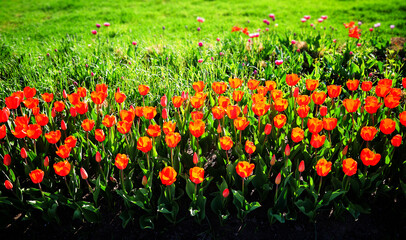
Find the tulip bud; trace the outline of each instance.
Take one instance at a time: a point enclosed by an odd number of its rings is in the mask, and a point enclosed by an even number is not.
[[[167,100],[166,93],[163,97],[162,95],[160,102],[161,106],[165,108],[167,105]]]
[[[88,175],[85,169],[82,167],[80,170],[80,172],[82,179],[86,180],[88,177]]]
[[[305,169],[305,165],[304,160],[302,160],[299,165],[299,169],[298,167],[299,172],[303,172]]]
[[[345,156],[347,154],[348,150],[348,146],[349,145],[345,146],[342,152],[343,156]]]
[[[290,147],[288,143],[285,148],[285,155],[288,156],[290,155]]]
[[[77,112],[75,108],[76,107],[71,107],[70,109],[70,113],[72,117],[76,117],[77,116]]]
[[[360,111],[362,115],[364,112],[364,105],[363,107],[362,105]]]
[[[61,123],[61,128],[62,130],[66,130],[67,128],[67,126],[64,120],[62,120]]]
[[[118,86],[117,88],[117,92],[120,92],[120,88]]]
[[[186,98],[186,94],[183,90],[181,95],[182,99],[184,99],[184,100],[188,98]]]
[[[44,167],[48,167],[49,165],[49,159],[47,155],[44,160],[44,164],[43,162],[44,166]]]
[[[65,90],[63,90],[63,98],[66,99],[67,98],[67,94]]]
[[[6,189],[11,190],[13,188],[13,184],[8,180],[6,180],[4,184],[6,188]]]
[[[295,86],[293,94],[294,98],[296,98],[299,94],[299,89],[300,88],[296,87]]]
[[[327,106],[321,106],[320,109],[320,115],[324,117],[325,116],[327,115]]]
[[[130,108],[132,111],[135,111],[135,109],[133,105],[131,105]]]
[[[270,134],[272,129],[272,125],[268,123],[267,125],[266,123],[265,130],[264,131],[266,135],[269,135]]]
[[[229,195],[229,189],[227,188],[225,189],[224,190],[222,194],[224,198],[227,198]]]
[[[5,166],[9,166],[11,163],[11,156],[8,154],[6,154],[3,159],[3,163]]]
[[[220,134],[222,130],[220,123],[217,128],[217,133]]]
[[[275,179],[275,184],[278,185],[280,184],[281,180],[281,173],[279,173]]]
[[[246,115],[247,115],[248,111],[248,109],[247,105],[246,105],[243,110],[243,114]]]
[[[52,108],[51,114],[52,118],[55,118],[56,116],[56,112],[55,108]]]
[[[117,181],[113,176],[110,176],[109,180],[110,178],[110,182],[111,181],[114,183],[118,182]]]
[[[146,176],[144,175],[142,179],[142,185],[145,187],[147,185],[148,181]]]
[[[271,160],[270,163],[271,166],[274,166],[276,162],[276,157],[277,156],[273,155]]]
[[[101,155],[99,151],[97,152],[96,153],[96,158],[95,156],[96,162],[99,162],[100,164],[101,160]]]
[[[167,109],[165,108],[163,109],[162,110],[162,118],[166,120],[168,118]]]
[[[199,159],[197,153],[194,153],[193,158],[193,162],[196,166],[199,161]]]
[[[28,156],[26,151],[25,148],[22,148],[20,154],[23,159],[26,159]]]

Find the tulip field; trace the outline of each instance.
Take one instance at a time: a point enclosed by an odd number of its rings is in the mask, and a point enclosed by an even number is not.
[[[174,33],[166,33],[167,25],[155,31],[155,39],[138,42],[134,35],[119,33],[120,22],[96,22],[84,32],[54,38],[48,50],[40,46],[24,53],[20,45],[13,46],[9,33],[0,36],[0,78],[2,85],[0,92],[0,191],[1,227],[39,221],[45,225],[64,226],[78,223],[96,226],[112,216],[119,220],[120,229],[136,228],[140,232],[162,229],[163,225],[175,226],[187,220],[201,226],[240,224],[259,216],[270,225],[301,221],[316,223],[327,213],[328,218],[341,219],[348,215],[353,221],[376,210],[382,202],[394,207],[393,218],[405,222],[406,170],[406,68],[405,39],[396,25],[366,24],[355,18],[338,24],[328,15],[304,15],[297,20],[295,30],[281,30],[277,22],[282,16],[264,11],[262,19],[229,25],[224,31],[213,37],[213,26],[208,27],[210,34],[204,33],[208,21],[202,16],[193,17],[195,31],[190,38],[174,40]]]

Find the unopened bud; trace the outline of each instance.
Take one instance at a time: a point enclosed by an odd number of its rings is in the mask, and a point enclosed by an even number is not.
[[[67,98],[67,94],[65,90],[63,90],[63,98],[66,99]]]
[[[114,183],[118,182],[117,181],[113,176],[110,176],[109,180],[110,178],[110,182],[111,181]]]
[[[246,115],[247,115],[248,111],[248,109],[247,105],[246,105],[243,110],[243,114]]]
[[[274,154],[271,159],[270,164],[272,166],[274,166],[276,162],[276,157]]]
[[[288,156],[290,155],[290,147],[288,143],[285,148],[285,155]]]
[[[148,181],[146,176],[144,175],[142,179],[142,185],[145,187],[147,185]]]
[[[305,165],[304,160],[302,160],[299,165],[299,169],[298,167],[299,172],[303,172],[305,169]]]
[[[272,126],[269,122],[267,125],[266,123],[265,130],[264,131],[266,135],[269,135],[270,134],[272,129]]]
[[[275,179],[275,184],[279,185],[281,181],[281,173],[279,173]]]
[[[227,188],[225,189],[224,190],[222,194],[224,198],[227,198],[229,195],[229,189]]]
[[[167,105],[167,100],[166,93],[163,97],[162,95],[160,102],[161,106],[165,108]]]
[[[82,167],[80,170],[80,172],[82,179],[86,180],[88,177],[88,175],[85,169]]]
[[[193,158],[193,162],[196,166],[199,161],[199,159],[197,153],[194,153]]]
[[[9,166],[11,163],[11,156],[8,154],[6,154],[3,159],[3,163],[4,165]]]
[[[345,146],[342,152],[343,156],[345,156],[347,154],[348,150],[348,146],[349,145]]]
[[[217,128],[217,133],[220,134],[222,130],[220,123]]]
[[[28,156],[26,151],[25,148],[22,148],[20,154],[23,159],[26,159]]]
[[[96,162],[99,162],[100,164],[101,160],[101,155],[99,151],[97,152],[96,153],[96,157],[95,155]]]
[[[48,167],[49,165],[49,159],[47,155],[44,160],[44,164],[43,162],[44,166],[44,167]]]
[[[55,108],[52,108],[51,114],[52,118],[55,118],[56,116],[56,112]]]
[[[165,108],[163,109],[162,110],[162,118],[166,120],[168,118],[167,109]]]
[[[66,130],[67,128],[66,122],[63,120],[61,122],[61,128],[62,130]]]
[[[299,94],[299,89],[300,88],[296,87],[295,86],[293,94],[294,98],[296,98]]]
[[[327,106],[321,106],[320,109],[320,115],[324,117],[325,116],[327,115]]]
[[[8,180],[6,180],[4,184],[6,188],[6,189],[11,190],[13,188],[13,184]]]

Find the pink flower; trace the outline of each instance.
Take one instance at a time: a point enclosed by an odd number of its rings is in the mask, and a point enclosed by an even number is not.
[[[203,18],[199,17],[197,17],[197,21],[201,23],[203,23],[205,20]]]
[[[220,40],[220,38],[217,38],[216,41],[219,42]]]
[[[321,18],[324,20],[328,18],[326,15],[322,15]]]
[[[94,75],[94,73],[92,71],[91,74],[92,78]]]
[[[222,56],[225,54],[222,52],[220,52],[219,55]]]
[[[279,66],[279,65],[283,64],[283,60],[277,60],[276,59],[275,64]]]
[[[137,42],[133,41],[132,44],[133,45],[137,45]]]
[[[102,26],[100,24],[96,24],[96,27],[99,28]]]
[[[320,18],[318,20],[319,23],[323,22],[323,20],[324,19]]]
[[[304,18],[308,20],[311,18],[309,15],[305,15]]]
[[[269,14],[269,18],[272,18],[274,20],[275,19],[275,15],[273,14]]]
[[[361,43],[357,43],[357,47],[360,47],[362,44]]]
[[[201,63],[203,62],[203,59],[199,59],[198,62]]]
[[[336,39],[333,39],[333,42],[336,43]]]
[[[353,55],[353,52],[351,51],[348,53],[351,55]]]
[[[372,32],[373,30],[373,28],[369,28],[369,31]]]
[[[307,19],[305,18],[301,18],[301,22],[303,23],[307,21]]]
[[[292,39],[291,44],[296,44],[296,42],[297,41],[293,40]]]
[[[97,32],[96,30],[92,30],[91,32],[94,36],[95,34],[96,36]]]
[[[265,31],[269,31],[269,28],[266,28]]]
[[[263,22],[268,25],[271,23],[266,19],[264,19]]]
[[[106,22],[105,21],[104,26],[109,27],[110,25],[110,23]]]
[[[255,33],[249,34],[249,37],[252,38],[259,37],[259,32]]]
[[[309,25],[312,27],[315,25],[312,23]]]
[[[200,42],[198,43],[199,47],[202,47],[204,45],[202,44],[204,43]]]

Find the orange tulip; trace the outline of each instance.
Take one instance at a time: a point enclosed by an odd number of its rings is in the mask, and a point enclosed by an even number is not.
[[[65,145],[71,148],[74,148],[76,145],[77,141],[76,137],[72,136],[70,136],[66,138],[64,142]]]
[[[257,93],[263,96],[265,96],[267,94],[268,90],[268,88],[264,86],[258,86],[257,89]]]
[[[373,114],[377,112],[377,111],[380,107],[382,104],[383,103],[379,103],[378,99],[376,97],[372,96],[368,96],[365,100],[365,104],[364,108],[369,114]]]
[[[180,96],[173,96],[172,98],[172,102],[174,106],[174,107],[178,108],[181,107],[182,103],[183,104],[184,99]]]
[[[65,109],[65,105],[64,102],[60,101],[56,101],[55,103],[54,101],[54,105],[55,111],[60,112],[61,112]]]
[[[174,132],[176,128],[176,122],[167,121],[169,122],[164,122],[163,125],[163,130],[165,134],[167,134],[171,132]]]
[[[149,126],[147,130],[147,134],[152,137],[157,137],[161,135],[161,129],[159,125],[149,125]]]
[[[375,154],[374,152],[367,148],[364,148],[361,152],[360,157],[362,161],[365,166],[374,166],[380,161],[381,157],[381,155],[379,154]]]
[[[401,124],[406,127],[406,111],[403,111],[403,112],[399,114],[399,119]]]
[[[391,144],[395,147],[399,147],[401,145],[402,141],[402,136],[399,134],[395,135],[391,140]]]
[[[384,97],[391,91],[391,87],[387,85],[382,84],[378,84],[375,88],[375,92],[378,97]]]
[[[50,144],[54,144],[58,142],[61,136],[61,132],[58,130],[56,131],[52,131],[48,133],[45,134],[45,138],[47,139]]]
[[[323,130],[323,121],[316,118],[310,118],[312,119],[308,119],[307,125],[309,130],[309,132],[314,133],[312,134],[317,134]]]
[[[252,109],[254,113],[258,116],[262,116],[267,113],[270,107],[270,105],[265,103],[266,102],[261,102],[254,105],[253,105]],[[281,103],[280,109],[282,109],[285,105],[284,103]],[[287,100],[286,103],[287,105]]]
[[[299,117],[303,118],[307,117],[308,114],[310,110],[310,107],[307,105],[302,105],[304,106],[300,106],[297,108],[297,112],[299,116]]]
[[[196,109],[198,109],[203,106],[204,102],[204,99],[199,97],[194,96],[190,98],[190,102],[192,106]]]
[[[380,129],[382,133],[386,134],[390,134],[395,130],[396,126],[396,122],[391,119],[387,118],[382,120],[381,119],[380,125]]]
[[[145,118],[150,120],[154,118],[157,113],[156,108],[157,107],[144,107],[143,110],[143,115]]]
[[[135,107],[135,115],[140,118],[142,117],[144,113],[143,109],[145,108],[143,107],[137,106],[139,107]]]
[[[244,91],[234,91],[232,95],[233,96],[233,100],[236,102],[240,102],[242,99],[244,95]]]
[[[48,103],[52,101],[53,99],[53,94],[51,93],[43,93],[45,94],[41,94],[41,96],[45,102],[49,102]]]
[[[64,159],[69,157],[71,150],[71,148],[69,146],[65,145],[61,145],[56,152],[56,154],[60,157]]]
[[[138,88],[139,93],[143,96],[147,95],[150,89],[150,87],[146,85],[139,85]]]
[[[232,148],[233,144],[233,142],[231,138],[227,136],[225,136],[220,138],[220,144],[222,149],[226,151],[230,150]]]
[[[173,184],[176,180],[177,172],[172,167],[168,166],[167,166],[159,172],[159,176],[163,185],[169,186]]]
[[[77,93],[73,93],[69,95],[68,94],[68,99],[71,104],[74,105],[78,104],[80,101],[80,95]]]
[[[332,162],[327,162],[326,159],[321,159],[317,162],[316,166],[316,170],[318,175],[322,177],[327,176],[328,174],[331,170]]]
[[[359,80],[358,80],[354,79],[356,80],[348,80],[346,83],[347,88],[351,91],[354,91],[358,89],[359,84]]]
[[[276,99],[274,103],[275,110],[279,111],[277,112],[281,112],[285,111],[288,106],[288,101],[286,99],[280,98],[278,99]]]
[[[17,109],[22,101],[22,99],[18,97],[14,96],[9,96],[11,97],[6,97],[5,99],[5,103],[8,109]]]
[[[6,127],[7,126],[3,125],[1,126],[0,127],[0,139],[3,139],[6,135]]]
[[[310,91],[314,91],[319,85],[319,81],[317,80],[311,79],[307,79],[306,82],[306,89]]]
[[[77,94],[81,97],[83,98],[86,97],[87,93],[87,89],[83,87],[79,87],[77,90]]]
[[[257,89],[258,86],[260,82],[254,79],[250,79],[247,84],[247,85],[250,90],[253,90]]]
[[[287,74],[286,77],[286,83],[290,86],[294,86],[299,82],[300,78],[301,77],[299,77],[295,74]]]
[[[359,99],[354,100],[352,99],[345,99],[343,102],[344,107],[346,108],[347,112],[351,113],[356,112],[358,108],[359,108],[361,104]]]
[[[227,116],[231,119],[235,119],[236,118],[240,115],[241,111],[239,107],[240,106],[234,105],[235,106],[230,105],[228,107],[227,105],[226,112]]]
[[[0,109],[0,123],[5,122],[7,122],[9,118],[10,114],[10,112],[8,108],[6,107],[2,108],[4,109]]]
[[[190,122],[189,127],[189,131],[190,129],[191,134],[197,138],[204,134],[205,130],[205,123],[201,120],[196,120],[198,121],[194,121]]]
[[[236,171],[238,175],[242,178],[246,178],[250,176],[252,174],[255,167],[255,165],[253,163],[251,164],[246,161],[240,161],[236,166]]]
[[[213,82],[212,84],[212,88],[214,92],[220,95],[224,93],[227,89],[227,83],[223,82]]]
[[[261,94],[253,94],[251,98],[254,106],[255,104],[259,103],[262,103],[267,101],[266,97],[265,97]]]
[[[205,86],[205,85],[203,81],[197,81],[199,82],[194,82],[193,85],[193,89],[197,92],[202,92]]]
[[[212,113],[214,118],[217,119],[222,119],[224,117],[225,113],[225,109],[223,107],[219,106],[216,106],[212,108]]]
[[[362,82],[361,89],[366,92],[371,90],[372,88],[372,82],[370,81],[364,81],[366,82]]]
[[[88,132],[92,130],[95,124],[95,121],[90,119],[87,119],[83,120],[83,121],[81,125],[85,132],[86,131]]]
[[[64,177],[68,175],[71,169],[71,165],[66,159],[65,161],[59,162],[54,164],[53,167],[56,174],[62,177]]]
[[[181,135],[179,133],[175,132],[168,132],[165,137],[165,141],[169,148],[175,148],[180,141],[181,139]]]
[[[31,179],[34,184],[38,184],[42,182],[44,176],[44,172],[40,169],[36,169],[32,171],[31,171],[29,175]]]
[[[95,132],[95,139],[99,142],[103,142],[105,139],[105,135],[102,129],[96,129]]]
[[[91,93],[91,98],[94,103],[100,105],[98,104],[102,104],[105,100],[107,96],[107,93],[103,92],[97,92],[95,91]]]
[[[255,152],[256,148],[256,147],[253,142],[247,140],[245,144],[245,151],[249,154],[251,154]]]
[[[106,114],[103,119],[102,122],[103,125],[108,128],[112,127],[116,122],[116,117],[113,115],[108,115]]]
[[[203,119],[204,115],[203,116],[203,112],[199,111],[193,111],[192,113],[191,111],[191,116],[193,121],[199,120]]]
[[[268,89],[268,91],[272,91],[272,90],[276,89],[276,82],[274,81],[266,81],[265,84]]]
[[[310,140],[311,145],[315,148],[319,148],[324,145],[326,137],[325,135],[321,135],[321,136],[317,134],[312,134],[311,141]]]
[[[137,149],[145,153],[149,152],[152,148],[152,140],[150,138],[146,137],[140,137],[137,142]]]
[[[296,101],[299,106],[302,106],[309,105],[310,101],[310,97],[307,95],[299,95],[296,97]]]
[[[135,118],[135,112],[130,110],[129,111],[127,110],[121,110],[119,114],[122,121],[133,122],[133,121]]]
[[[28,98],[32,98],[34,97],[36,93],[36,89],[35,88],[31,88],[28,86],[26,86],[23,90],[24,94],[24,98],[25,96],[28,100]]]
[[[23,101],[23,102],[25,106],[29,109],[32,109],[38,106],[39,102],[40,101],[36,98],[29,98]]]
[[[122,170],[126,168],[128,164],[129,160],[128,156],[126,154],[122,154],[118,153],[115,159],[115,165],[118,169]]]
[[[117,91],[114,96],[115,97],[115,101],[120,104],[124,102],[126,99],[126,95],[123,93]]]
[[[28,125],[28,129],[26,131],[27,136],[31,139],[35,139],[39,138],[40,135],[41,137],[42,131],[41,126],[38,124],[30,124],[32,125]],[[1,135],[0,133],[0,137],[1,139]]]
[[[204,169],[199,167],[194,167],[189,170],[190,179],[193,183],[198,184],[202,182],[203,182],[204,178]]]
[[[97,92],[102,92],[107,93],[108,89],[108,86],[106,84],[102,83],[100,84],[96,84],[96,88],[95,88]]]
[[[230,106],[230,99],[226,97],[222,96],[219,96],[218,99],[219,106],[224,107],[222,108],[226,108],[229,104]]]
[[[303,130],[300,128],[297,127],[292,129],[291,138],[293,142],[297,143],[302,141],[304,137],[304,130]]]
[[[328,131],[332,131],[337,125],[338,120],[336,119],[338,118],[323,118],[323,128]]]
[[[242,80],[238,78],[229,78],[229,83],[231,88],[235,89],[239,88],[242,84]]]
[[[25,137],[26,137],[26,132],[28,128],[28,125],[17,125],[14,130],[14,132],[12,129],[11,133],[17,138],[21,139]]]
[[[378,131],[375,127],[371,126],[364,126],[361,130],[360,134],[363,140],[366,141],[371,141],[373,140],[375,136]]]
[[[343,170],[343,171],[347,176],[351,176],[355,174],[357,171],[357,163],[354,159],[350,158],[346,158],[348,159],[344,159],[342,164]]]
[[[334,98],[338,97],[341,93],[341,86],[337,85],[331,85],[327,86],[327,89],[329,97],[333,99]]]
[[[385,106],[391,109],[396,108],[398,106],[399,106],[401,98],[400,96],[395,96],[391,94],[387,95],[384,99]]]
[[[312,97],[313,102],[318,105],[319,105],[323,104],[326,98],[326,94],[323,92],[313,92]]]
[[[235,119],[234,120],[234,125],[237,130],[243,131],[250,123],[245,117],[239,117]]]
[[[279,114],[277,115],[273,118],[274,124],[274,126],[278,128],[282,128],[285,124],[287,119],[285,115],[283,114]]]
[[[274,89],[276,90],[272,90],[271,93],[271,95],[274,102],[275,100],[283,97],[283,92],[280,90]]]
[[[119,121],[117,124],[117,130],[122,134],[126,134],[130,131],[132,126],[132,122],[123,121]]]

